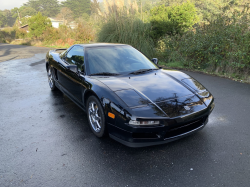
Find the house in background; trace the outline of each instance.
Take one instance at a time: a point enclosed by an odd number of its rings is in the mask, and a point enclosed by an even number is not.
[[[24,25],[18,28],[25,31],[28,33],[29,31],[29,25],[28,24]]]
[[[73,21],[69,23],[68,26],[69,27],[72,29],[73,29],[77,28],[78,24],[74,21]]]
[[[65,20],[60,20],[53,18],[49,17],[48,20],[49,18],[52,24],[52,27],[56,28],[60,28],[58,27],[61,25],[67,24],[67,21]],[[29,32],[29,25],[27,24],[23,25],[18,27],[22,30],[26,30],[24,31]],[[69,23],[68,26],[73,29],[75,29],[76,28],[78,24],[74,21],[73,21]],[[25,16],[26,19],[32,17],[30,16]],[[19,21],[19,25],[23,24],[21,23],[23,22]]]
[[[62,24],[63,26],[64,22],[63,20],[58,20],[54,18],[49,17],[48,19],[50,19],[52,24],[52,27],[57,28],[59,28],[59,25]]]
[[[27,32],[29,32],[29,25],[27,24],[22,25],[24,24],[22,22],[23,21],[26,23],[29,21],[27,21],[31,16],[26,15],[26,16],[21,19],[23,20],[22,21],[20,19],[18,22],[19,28],[19,29],[23,30]]]

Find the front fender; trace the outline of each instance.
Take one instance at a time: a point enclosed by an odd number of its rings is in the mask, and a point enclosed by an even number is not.
[[[182,72],[174,70],[161,70],[165,73],[173,78],[184,86],[191,90],[194,93],[208,106],[212,104],[214,99],[212,95],[209,91],[209,90],[205,88],[202,84],[192,77]]]
[[[131,109],[108,87],[100,81],[99,80],[94,78],[95,77],[87,77],[87,75],[85,79],[88,84],[89,84],[89,88],[84,91],[83,96],[83,102],[85,105],[87,100],[90,94],[91,95],[95,95],[99,100],[103,107],[106,118],[106,122],[114,125],[118,125],[122,123],[116,123],[116,121],[120,121],[121,118],[122,120],[127,122],[131,119],[132,115],[131,113]],[[115,115],[115,118],[113,119],[108,115],[109,111]]]

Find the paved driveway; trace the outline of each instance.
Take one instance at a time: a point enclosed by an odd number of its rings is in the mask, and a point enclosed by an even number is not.
[[[51,92],[48,85],[45,69],[44,58],[46,48],[28,47],[30,52],[26,51],[27,47],[23,46],[8,46],[9,51],[18,48],[20,54],[17,58],[25,58],[12,60],[11,54],[5,53],[6,45],[0,44],[0,49],[2,56],[0,54],[0,80],[0,186],[60,186],[95,186],[146,186],[176,186],[180,187],[209,186],[231,186],[250,187],[250,85],[232,81],[227,79],[205,75],[197,73],[187,72],[206,86],[214,94],[216,106],[211,116],[208,124],[204,129],[189,137],[164,145],[142,148],[128,148],[116,142],[109,138],[99,139],[94,136],[87,124],[86,114],[60,92]],[[26,52],[29,57],[25,57]]]

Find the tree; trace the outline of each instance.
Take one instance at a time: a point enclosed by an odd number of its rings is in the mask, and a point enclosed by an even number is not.
[[[23,25],[28,24],[28,18],[24,17],[27,16],[33,16],[37,14],[36,10],[30,7],[22,6],[19,8],[16,7],[11,10],[11,12],[12,26],[14,23],[14,26],[18,26],[18,27]]]
[[[21,6],[20,8],[14,7],[16,8],[11,9],[11,14],[14,19],[18,19],[16,18],[20,19],[26,16],[32,16],[37,14],[37,11],[31,7]]]
[[[12,17],[12,14],[10,10],[6,9],[2,11],[0,11],[1,16],[0,17],[0,23],[1,21],[0,28],[2,24],[3,27],[4,26],[13,26],[14,22],[15,22],[15,18]]]
[[[194,5],[195,4],[189,3],[191,2],[187,2],[180,5],[175,5],[166,7],[165,5],[161,5],[153,8],[152,10],[151,8],[151,16],[150,21],[152,25],[152,36],[154,39],[158,39],[166,34],[171,35],[180,34],[186,31],[191,28],[194,24],[198,22],[198,18],[196,9]]]
[[[91,0],[67,0],[63,2],[62,1],[62,5],[66,7],[67,7],[72,10],[74,14],[74,18],[78,18],[82,16],[83,15],[87,14],[90,15],[91,11]]]
[[[21,17],[30,16],[36,15],[37,13],[37,12],[34,8],[30,7],[23,6],[19,8],[19,12]]]
[[[56,16],[59,12],[59,7],[60,9],[59,5],[58,0],[30,0],[25,4],[24,5],[24,6],[33,8],[34,9],[38,12],[40,12],[45,16],[49,17],[49,16],[51,17]]]
[[[6,25],[7,21],[6,17],[1,11],[0,14],[0,27],[2,27]]]
[[[97,0],[93,0],[93,2],[91,2],[91,13],[94,14],[99,14],[100,10],[100,6],[98,1]]]
[[[39,12],[37,14],[33,16],[28,20],[29,26],[29,31],[30,31],[29,33],[31,37],[36,37],[36,38],[42,35],[44,31],[50,27],[52,27],[51,21],[46,17],[44,16]]]
[[[195,5],[198,14],[202,21],[211,21],[215,20],[215,19],[226,11],[238,8],[242,5],[243,5],[250,1],[248,0],[191,0]],[[187,0],[161,0],[159,4],[161,5],[170,6],[174,5],[175,4],[180,4],[184,2],[187,2]]]
[[[60,12],[57,16],[56,18],[58,19],[62,19],[64,22],[65,25],[65,20],[67,20],[69,22],[73,21],[73,13],[69,8],[65,7],[63,7],[60,11]]]

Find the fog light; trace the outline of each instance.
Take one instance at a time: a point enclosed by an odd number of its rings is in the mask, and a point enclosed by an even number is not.
[[[129,124],[134,125],[155,125],[160,124],[160,121],[139,121],[131,120],[130,119]]]

